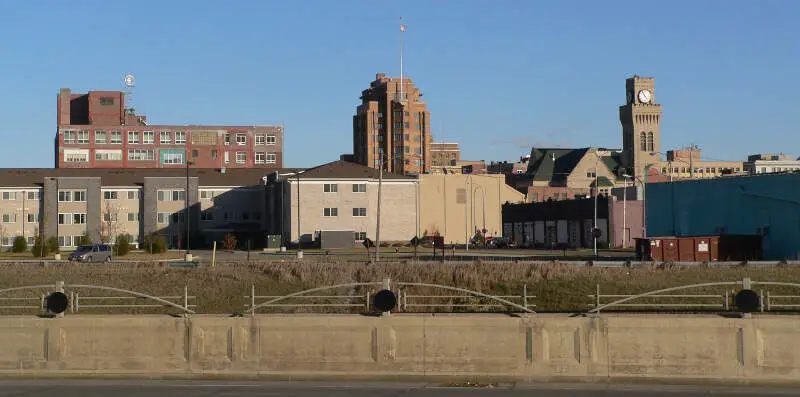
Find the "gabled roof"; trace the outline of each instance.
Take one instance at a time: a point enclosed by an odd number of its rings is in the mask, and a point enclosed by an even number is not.
[[[537,181],[555,183],[563,183],[586,155],[594,150],[593,148],[533,148],[531,152],[528,169],[526,173],[532,177],[533,181]],[[621,159],[619,153],[614,153],[610,156],[602,156],[601,161],[616,175],[621,163]]]
[[[378,179],[380,171],[377,169],[369,167],[363,165],[342,160],[339,160],[308,169],[300,174],[300,180],[312,178],[317,179]],[[384,172],[383,179],[394,180],[414,180],[415,178],[399,174]]]

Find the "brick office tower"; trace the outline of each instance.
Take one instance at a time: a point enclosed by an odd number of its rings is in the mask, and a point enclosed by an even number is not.
[[[361,97],[362,102],[357,108],[356,114],[353,118],[353,129],[354,159],[356,163],[379,169],[380,153],[384,153],[384,170],[398,174],[423,173],[428,172],[432,137],[430,130],[430,116],[425,103],[421,101],[422,93],[413,83],[410,78],[404,77],[402,83],[402,98],[400,98],[401,90],[401,79],[388,77],[384,74],[378,74],[367,90],[363,91]]]
[[[120,91],[92,91],[82,94],[73,94],[70,89],[60,89],[57,100],[57,133],[55,143],[55,167],[60,168],[181,168],[186,166],[187,152],[193,168],[281,168],[283,163],[283,128],[279,126],[194,126],[148,125],[146,116],[136,114],[133,108],[125,108],[125,94]]]

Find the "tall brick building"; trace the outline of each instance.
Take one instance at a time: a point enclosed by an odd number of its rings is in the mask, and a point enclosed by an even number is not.
[[[57,98],[57,133],[55,141],[55,167],[61,168],[186,168],[187,154],[193,168],[279,168],[283,166],[283,128],[279,126],[248,126],[148,125],[146,116],[136,114],[134,109],[125,107],[125,94],[120,91],[90,91],[86,93],[72,93],[70,89],[61,89]]]
[[[356,114],[353,118],[353,139],[354,149],[353,156],[354,162],[374,168],[379,168],[382,152],[385,171],[403,174],[428,172],[430,163],[430,146],[432,139],[430,128],[430,115],[425,104],[421,99],[422,93],[408,77],[394,78],[381,73],[376,75],[376,79],[371,83],[369,88],[363,91],[360,98],[362,102],[357,108]]]

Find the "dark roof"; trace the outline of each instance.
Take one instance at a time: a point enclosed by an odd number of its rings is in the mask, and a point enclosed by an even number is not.
[[[607,177],[603,176],[597,176],[596,180],[598,187],[610,187],[614,186],[613,184]],[[595,187],[595,181],[592,181],[590,185],[591,187]]]
[[[574,170],[582,159],[593,149],[589,148],[574,148],[570,149],[560,148],[533,148],[531,152],[528,169],[526,173],[532,177],[533,181],[543,181],[557,184],[563,183]],[[601,161],[616,175],[621,165],[621,158],[619,153],[614,153],[610,156],[602,156]]]
[[[560,182],[566,179],[573,171],[589,150],[589,148],[569,149],[547,149],[533,148],[532,150],[527,173],[532,174],[534,181],[539,181]]]
[[[77,177],[81,178],[94,177],[100,177],[103,186],[134,186],[143,184],[145,177],[185,177],[186,173],[185,168],[155,169],[101,169],[79,168],[74,169],[64,168],[25,168],[21,169],[0,169],[0,187],[17,187],[42,186],[45,177]],[[275,169],[263,168],[259,169],[229,168],[223,173],[218,169],[204,169],[190,168],[189,173],[191,177],[198,177],[200,186],[249,186],[262,184],[262,178],[276,171],[283,172],[296,172],[298,169]]]
[[[306,170],[300,174],[300,178],[339,179],[361,179],[366,178],[379,179],[379,170],[359,164],[340,160],[314,167]],[[382,179],[405,180],[411,180],[416,178],[399,174],[385,172]]]

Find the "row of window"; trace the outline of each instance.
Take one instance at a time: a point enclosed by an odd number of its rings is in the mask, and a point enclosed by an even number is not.
[[[253,222],[257,222],[261,220],[261,212],[246,212],[234,213],[233,216],[228,212],[222,212],[222,221]],[[183,223],[185,220],[185,212],[179,212],[173,213],[167,212],[157,213],[157,224],[178,223]],[[205,211],[200,213],[200,221],[209,222],[215,220],[215,213],[211,211]]]
[[[15,201],[18,197],[17,192],[11,192],[7,191],[0,194],[0,198],[4,201]],[[40,200],[41,196],[41,191],[29,191],[23,193],[27,193],[27,200]]]
[[[695,169],[695,173],[710,173],[725,172],[725,171],[737,173],[741,172],[740,168],[712,167],[700,167]],[[669,168],[663,167],[661,171],[663,175],[665,175],[672,171],[672,173],[691,173],[691,167],[674,167],[671,171]]]
[[[58,213],[58,225],[75,225],[86,224],[86,213]]]
[[[0,220],[2,220],[2,223],[17,223],[17,213],[12,213],[10,214],[3,214],[0,216]],[[39,223],[41,219],[38,213],[26,213],[27,223]]]
[[[338,184],[329,184],[327,183],[323,185],[323,191],[326,193],[338,193]],[[352,192],[357,193],[362,193],[366,192],[366,183],[361,183],[359,184],[352,184]]]
[[[338,208],[323,208],[323,217],[338,217]],[[367,208],[352,208],[352,217],[367,217]]]
[[[86,202],[86,190],[60,190],[58,193],[58,202]],[[125,193],[128,200],[136,200],[140,199],[140,191],[134,191],[120,192],[118,191],[103,191],[103,199],[108,200],[116,200],[120,197],[120,193]]]
[[[94,144],[123,144],[123,131],[109,131],[98,130],[94,132]],[[155,144],[156,140],[156,131],[127,131],[127,144]],[[158,134],[158,142],[165,145],[178,144],[186,144],[187,140],[187,133],[184,131],[163,131]],[[65,130],[63,133],[64,144],[89,144],[90,140],[90,131],[86,130],[74,131],[76,130]],[[277,145],[277,135],[255,134],[254,139],[254,145]],[[247,145],[248,138],[248,134],[238,133],[234,137],[236,145]],[[224,145],[231,145],[230,133],[224,136]]]
[[[155,161],[155,149],[128,149],[127,154],[127,159],[131,161]],[[277,161],[277,154],[269,152],[256,152],[254,155],[254,164],[275,164]],[[122,152],[103,151],[95,153],[95,161],[122,161]],[[184,153],[163,153],[162,164],[185,164]],[[64,153],[64,162],[69,163],[80,163],[89,161],[89,153]],[[248,156],[247,152],[235,152],[235,162],[238,164],[246,164],[248,160]],[[224,162],[228,165],[231,161],[229,152],[224,152]],[[217,150],[211,150],[211,158],[217,159]],[[193,157],[199,157],[199,150],[192,150]]]

